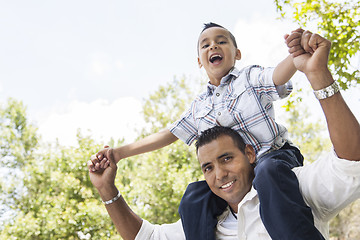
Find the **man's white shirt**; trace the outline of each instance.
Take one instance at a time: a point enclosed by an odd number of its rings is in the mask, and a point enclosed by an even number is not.
[[[315,225],[327,240],[329,237],[329,228],[328,224],[329,220],[338,214],[345,207],[360,197],[360,162],[352,161],[341,159],[336,156],[335,152],[332,152],[313,163],[293,169],[299,181],[300,189],[306,203],[311,207],[314,217],[314,221]],[[228,208],[220,217],[216,229],[216,239],[233,240],[237,239],[246,240],[266,240],[271,239],[264,226],[261,220],[259,212],[259,202],[256,190],[253,187],[240,203],[238,207],[237,221]],[[151,239],[163,240],[167,239],[175,240],[186,239],[183,230],[181,220],[173,224],[153,225],[144,219],[141,228],[136,238],[140,240]]]

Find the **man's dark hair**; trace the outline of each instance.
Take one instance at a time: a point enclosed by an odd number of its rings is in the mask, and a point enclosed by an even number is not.
[[[239,133],[232,129],[228,127],[219,126],[215,126],[202,132],[198,138],[196,143],[195,144],[196,148],[196,152],[198,152],[198,149],[202,146],[207,144],[217,139],[221,136],[227,136],[231,137],[234,143],[242,153],[245,153],[245,149],[246,145],[243,139],[239,134]]]
[[[205,30],[213,27],[217,27],[222,28],[228,31],[231,39],[235,47],[238,48],[237,45],[236,40],[232,33],[229,30],[222,26],[218,24],[211,22],[207,23],[205,23],[203,28],[201,32],[201,33],[205,31]]]

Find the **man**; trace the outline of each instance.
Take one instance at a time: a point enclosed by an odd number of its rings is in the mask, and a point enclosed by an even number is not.
[[[324,158],[304,167],[295,168],[294,172],[298,178],[301,191],[305,201],[312,209],[314,217],[315,225],[324,236],[328,239],[328,229],[327,222],[342,209],[360,196],[360,133],[360,125],[347,106],[337,88],[327,66],[328,56],[331,44],[329,41],[316,34],[307,31],[303,32],[295,31],[286,37],[286,42],[293,57],[294,64],[297,69],[305,73],[319,100],[327,121],[331,140],[335,151]],[[247,145],[241,147],[241,143],[229,134],[222,133],[217,135],[210,134],[210,140],[202,141],[200,136],[197,150],[199,161],[205,177],[206,182],[214,194],[225,200],[229,206],[218,219],[218,223],[215,229],[216,237],[220,239],[271,239],[262,224],[258,209],[257,192],[252,186],[252,180],[254,176],[254,167],[255,157],[253,149]],[[88,163],[91,181],[98,190],[103,200],[110,200],[106,206],[110,216],[121,236],[125,239],[185,239],[187,222],[184,218],[176,223],[158,226],[153,226],[133,213],[119,193],[114,183],[116,172],[116,166],[110,149],[109,153],[110,165],[103,173],[91,172],[94,166],[92,162]],[[300,37],[301,45],[293,44],[293,40]],[[207,133],[215,130],[211,129]]]

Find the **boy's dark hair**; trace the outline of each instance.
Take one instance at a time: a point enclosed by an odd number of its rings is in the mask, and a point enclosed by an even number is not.
[[[203,28],[201,32],[201,33],[205,31],[205,30],[213,27],[217,27],[222,28],[228,31],[230,35],[230,37],[235,47],[238,48],[237,45],[236,40],[232,33],[229,30],[222,26],[218,24],[211,22],[207,23],[205,23]]]
[[[242,153],[245,153],[245,149],[246,145],[243,139],[239,134],[239,133],[232,129],[228,127],[219,126],[215,126],[202,132],[198,138],[196,143],[195,144],[196,148],[196,152],[198,152],[198,149],[202,146],[207,144],[217,139],[221,136],[227,136],[231,137],[234,143]]]

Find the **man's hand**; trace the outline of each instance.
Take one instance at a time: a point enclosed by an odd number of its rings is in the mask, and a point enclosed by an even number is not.
[[[92,156],[91,160],[93,164],[91,171],[95,172],[97,171],[101,171],[108,167],[109,165],[109,152],[110,150],[113,151],[112,148],[108,148],[110,147],[106,145],[103,149],[98,152],[94,157]]]
[[[285,36],[286,43],[289,48],[289,52],[293,57],[294,64],[297,69],[305,74],[309,80],[314,90],[321,89],[330,85],[333,81],[330,73],[328,69],[328,58],[331,46],[331,42],[317,34],[312,33],[309,31],[305,31],[301,29],[298,29]]]
[[[106,169],[100,170],[96,170],[95,168],[95,164],[98,164],[98,159],[94,154],[88,162],[88,167],[89,171],[90,179],[93,185],[97,188],[100,193],[103,188],[112,187],[113,188],[117,170],[117,166],[114,160],[113,155],[113,149],[111,148],[106,147],[105,149],[107,149],[106,156],[106,162],[108,162],[109,167],[104,168]]]

